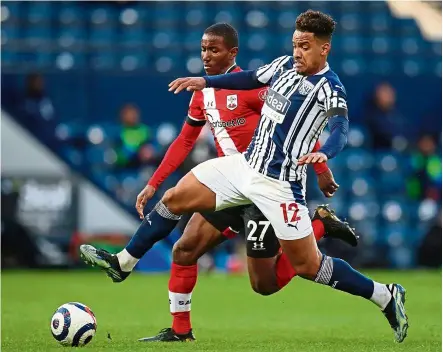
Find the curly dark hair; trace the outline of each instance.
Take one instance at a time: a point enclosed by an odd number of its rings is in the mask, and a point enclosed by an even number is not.
[[[221,37],[223,38],[227,48],[230,49],[234,47],[238,47],[239,45],[238,32],[234,27],[227,23],[216,23],[207,28],[204,32],[204,34],[208,34]]]
[[[328,15],[319,11],[308,10],[299,15],[296,20],[296,30],[303,32],[309,32],[314,33],[315,36],[329,40],[331,40],[333,32],[334,32],[336,23],[331,16]]]

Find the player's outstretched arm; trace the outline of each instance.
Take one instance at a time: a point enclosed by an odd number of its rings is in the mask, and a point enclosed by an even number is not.
[[[136,208],[142,220],[143,216],[143,210],[146,204],[154,195],[159,186],[163,183],[165,179],[173,173],[184,161],[191,151],[203,127],[204,126],[192,126],[186,122],[185,123],[179,135],[168,149],[161,163],[149,181],[147,185],[138,195],[136,203]]]
[[[282,68],[286,64],[288,68],[292,66],[293,62],[290,56],[285,55],[276,59],[270,63],[255,70],[249,70],[226,74],[212,76],[194,77],[178,78],[169,84],[169,91],[173,91],[175,95],[185,89],[188,91],[194,91],[201,90],[205,88],[214,88],[238,90],[250,90],[266,86],[271,80],[275,72]]]
[[[206,88],[215,88],[239,90],[249,90],[262,87],[266,85],[258,80],[256,77],[255,71],[243,71],[232,73],[212,76],[194,77],[178,78],[169,84],[169,91],[174,91],[174,95],[185,89],[188,91],[197,91]]]

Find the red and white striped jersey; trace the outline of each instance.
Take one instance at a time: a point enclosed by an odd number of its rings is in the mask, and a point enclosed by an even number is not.
[[[206,88],[201,91],[196,91],[192,96],[188,112],[188,122],[192,124],[208,122],[213,134],[217,150],[219,156],[231,155],[244,152],[250,143],[261,116],[261,111],[267,92],[267,88],[262,88],[246,91]],[[238,66],[235,66],[226,73],[242,71]]]

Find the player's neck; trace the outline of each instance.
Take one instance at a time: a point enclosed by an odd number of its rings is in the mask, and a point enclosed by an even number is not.
[[[230,62],[227,66],[222,69],[219,74],[225,74],[230,72],[236,67],[236,63],[234,62]]]
[[[235,62],[231,62],[223,68],[217,73],[211,74],[214,75],[219,75],[229,73],[233,71],[236,67],[237,66]]]
[[[327,62],[326,61],[321,64],[314,70],[308,73],[304,73],[303,75],[307,76],[311,76],[319,74],[323,74],[325,72],[329,69],[329,66]]]

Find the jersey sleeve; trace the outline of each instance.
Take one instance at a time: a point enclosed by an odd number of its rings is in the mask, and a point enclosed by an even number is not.
[[[175,171],[185,160],[191,151],[203,127],[189,124],[186,120],[180,133],[168,149],[161,163],[150,179],[148,183],[156,189],[163,183],[165,179]]]
[[[266,65],[262,66],[255,70],[255,76],[258,81],[264,84],[268,84],[271,80],[274,74],[284,66],[290,64],[292,59],[291,56],[282,56],[276,59],[270,63]]]
[[[267,93],[267,88],[260,88],[262,89],[257,89],[249,91],[248,90],[247,103],[249,107],[249,108],[259,114],[261,114],[261,110],[265,101]]]
[[[206,119],[203,110],[203,94],[199,91],[195,92],[194,92],[191,98],[188,110],[188,114],[186,120],[187,123],[192,126],[201,126],[205,125],[206,121]]]
[[[335,116],[340,116],[345,117],[347,120],[348,118],[347,95],[344,86],[339,82],[335,82],[327,81],[323,86],[320,91],[319,96],[319,100],[323,102],[324,110],[328,118]]]

